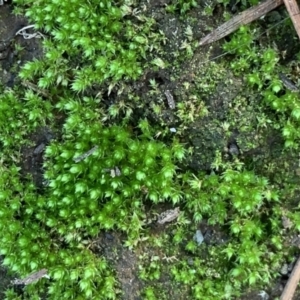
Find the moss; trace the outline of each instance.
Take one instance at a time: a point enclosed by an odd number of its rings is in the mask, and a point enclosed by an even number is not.
[[[209,51],[197,47],[198,31],[212,24],[203,19],[203,8],[192,8],[184,20],[177,15],[168,14],[163,7],[146,2],[139,5],[127,0],[121,8],[109,1],[98,4],[62,1],[35,5],[29,1],[15,1],[20,7],[24,6],[29,17],[50,35],[44,42],[45,57],[24,65],[20,77],[47,91],[46,96],[20,88],[16,91],[5,91],[1,96],[3,111],[0,125],[3,130],[0,193],[1,210],[0,235],[1,254],[5,255],[4,263],[22,276],[47,265],[52,280],[27,287],[28,298],[35,297],[47,288],[49,299],[93,298],[116,299],[121,295],[120,288],[129,294],[155,299],[226,299],[239,296],[249,286],[260,287],[269,283],[287,254],[283,249],[284,234],[281,223],[282,207],[297,205],[292,200],[296,192],[297,155],[299,110],[295,103],[298,96],[285,90],[277,77],[278,54],[269,44],[259,50],[250,28],[242,27],[225,47],[233,56],[214,62],[209,60],[221,50],[216,43]],[[42,193],[38,194],[31,180],[24,181],[18,146],[28,142],[28,133],[47,123],[56,125],[60,133],[47,146],[42,155],[44,185]],[[179,206],[180,214],[171,224],[159,226],[148,220],[154,213]],[[203,244],[197,245],[193,239],[195,231],[201,229],[205,236]],[[140,280],[131,291],[126,283],[126,274],[133,280],[138,275]],[[123,237],[111,243],[102,237],[112,233]],[[174,98],[175,108],[167,104],[166,91]],[[296,231],[300,228],[296,214],[290,212]],[[232,144],[239,148],[234,155],[229,151]],[[174,9],[185,9],[179,1]]]

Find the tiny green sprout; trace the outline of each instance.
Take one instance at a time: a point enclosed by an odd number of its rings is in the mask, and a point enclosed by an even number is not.
[[[155,79],[150,79],[149,82],[150,86],[154,91],[158,91],[158,84]]]
[[[204,10],[205,15],[207,16],[211,16],[213,15],[214,7],[212,5],[208,4],[206,4]]]
[[[150,138],[150,126],[148,121],[146,120],[148,119],[142,119],[144,120],[140,120],[138,127],[140,128],[142,132],[145,136],[149,136]]]
[[[164,62],[161,58],[156,58],[152,60],[151,63],[155,66],[160,67],[158,68],[164,69],[166,66]]]
[[[145,299],[150,300],[154,300],[159,299],[155,296],[154,289],[155,288],[149,287],[148,286],[145,290],[144,295],[145,295]]]
[[[190,253],[195,253],[197,249],[198,246],[197,245],[195,241],[191,240],[192,241],[189,241],[185,247],[186,250],[192,252]]]
[[[193,33],[192,28],[189,24],[186,28],[184,33],[186,37],[187,37],[189,41],[192,41],[193,39]]]
[[[188,43],[190,42],[185,41],[184,40],[180,47],[180,49],[185,49],[186,51],[186,53],[188,57],[192,57],[193,54],[192,45]]]
[[[15,43],[14,45],[16,53],[17,52],[18,53],[22,52],[25,48],[20,45],[19,43]]]

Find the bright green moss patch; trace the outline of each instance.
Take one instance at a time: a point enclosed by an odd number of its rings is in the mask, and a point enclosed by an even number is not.
[[[33,85],[4,89],[0,96],[0,154],[0,252],[4,259],[2,264],[22,278],[33,272],[47,267],[50,279],[44,278],[25,287],[25,299],[36,299],[42,295],[49,299],[121,299],[131,292],[125,283],[128,278],[139,283],[133,294],[144,299],[194,299],[232,299],[240,297],[247,288],[264,289],[275,278],[283,262],[291,257],[285,240],[300,229],[296,199],[299,171],[297,150],[299,142],[299,93],[286,88],[280,79],[279,53],[271,46],[261,47],[253,40],[253,32],[244,26],[223,47],[231,53],[231,59],[205,63],[208,53],[197,49],[194,29],[198,18],[187,18],[182,22],[177,20],[186,12],[202,14],[194,2],[172,1],[167,8],[156,6],[151,12],[147,11],[148,6],[131,1],[16,1],[16,11],[23,12],[38,29],[44,31],[44,57],[24,64],[19,76]],[[157,217],[166,210],[180,208],[180,214],[171,223],[157,224]],[[46,127],[52,134],[50,139],[34,139],[40,129]],[[159,26],[170,23],[175,17],[180,33]],[[291,220],[290,234],[281,221],[284,214]],[[17,292],[10,288],[6,292],[7,299],[17,299]],[[194,237],[197,230],[201,230],[204,240],[198,244]],[[170,51],[166,35],[179,43]],[[165,94],[174,98],[174,104],[169,105]],[[36,173],[40,174],[40,186],[35,184]],[[114,242],[114,234],[123,237]],[[34,166],[29,173],[27,164]]]

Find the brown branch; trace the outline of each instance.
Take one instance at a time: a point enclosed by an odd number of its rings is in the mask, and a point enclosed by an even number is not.
[[[77,163],[83,160],[91,155],[100,147],[97,146],[95,146],[89,150],[81,155],[77,157],[73,158],[73,161]]]
[[[297,2],[294,0],[283,0],[290,17],[293,23],[295,29],[297,33],[299,38],[300,38],[300,11]]]
[[[31,89],[36,92],[47,98],[50,98],[51,97],[49,93],[45,90],[40,88],[36,85],[26,80],[22,80],[24,81],[21,81],[21,84],[26,87]]]
[[[31,284],[31,283],[36,281],[43,277],[48,277],[47,272],[49,271],[46,269],[40,269],[42,270],[33,273],[27,276],[26,278],[22,279],[16,279],[11,282],[15,285],[22,285],[22,284],[26,285]]]
[[[280,298],[280,300],[292,300],[293,296],[295,292],[300,279],[300,257],[299,257],[295,265],[287,283],[284,289]]]
[[[209,44],[218,40],[228,35],[239,28],[241,25],[245,25],[261,17],[282,4],[283,0],[267,0],[243,12],[242,12],[220,26],[212,32],[200,40],[199,45]],[[286,1],[293,1],[291,0],[284,0]]]

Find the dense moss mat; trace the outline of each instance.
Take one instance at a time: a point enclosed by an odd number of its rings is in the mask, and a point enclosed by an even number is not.
[[[161,3],[126,1],[47,1],[15,0],[15,13],[25,15],[45,37],[41,40],[45,56],[26,63],[19,73],[20,84],[12,88],[2,87],[0,98],[0,169],[0,253],[8,270],[21,278],[46,267],[51,279],[43,278],[21,289],[24,299],[133,299],[137,297],[147,299],[179,299],[234,299],[249,290],[263,290],[274,281],[283,263],[293,260],[300,222],[298,211],[299,160],[298,155],[300,107],[298,90],[288,90],[287,80],[294,82],[293,76],[282,81],[282,75],[298,71],[296,57],[290,65],[282,66],[279,52],[268,39],[259,44],[256,33],[263,29],[257,25],[243,27],[220,47],[217,43],[210,50],[198,48],[198,40],[213,24],[211,14],[216,3],[171,1],[166,7]],[[157,219],[161,213],[174,208],[181,213],[169,223],[158,224]],[[6,299],[21,299],[20,291],[11,285],[6,290]],[[211,55],[227,50],[227,56],[214,60]],[[201,230],[203,241],[198,242]]]

